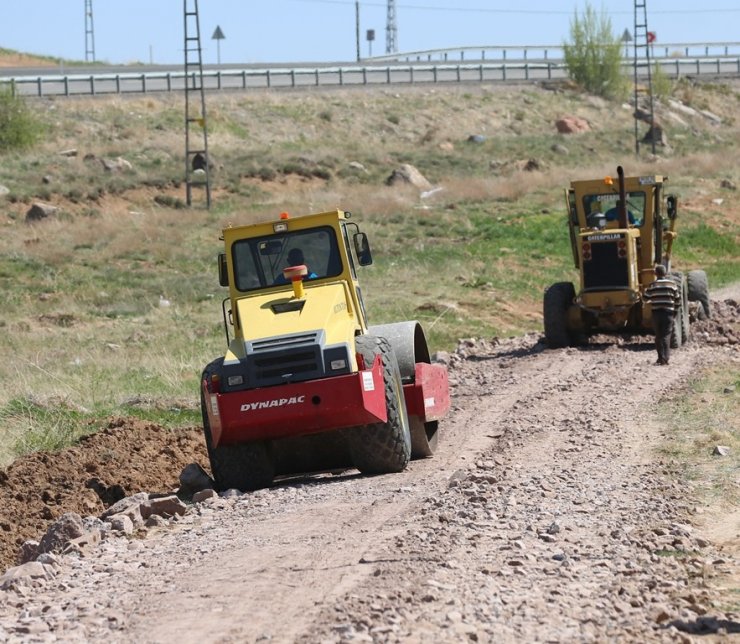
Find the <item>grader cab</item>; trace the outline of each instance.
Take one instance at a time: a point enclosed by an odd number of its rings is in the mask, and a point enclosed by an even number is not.
[[[257,224],[223,229],[224,252],[219,255],[220,284],[230,289],[222,304],[227,347],[225,354],[207,365],[201,378],[201,400],[204,434],[213,476],[218,489],[252,490],[269,485],[276,476],[356,468],[365,473],[389,473],[404,470],[410,458],[431,456],[437,444],[438,422],[450,407],[447,369],[432,363],[424,332],[416,320],[368,327],[363,296],[357,276],[358,269],[373,262],[367,237],[350,218],[350,213],[339,210],[293,218],[284,213],[279,218]]]
[[[644,292],[654,279],[654,265],[663,264],[680,289],[682,295],[674,329],[673,346],[679,346],[689,338],[689,301],[701,303],[701,314],[709,316],[709,300],[707,278],[703,270],[694,270],[685,274],[671,269],[673,245],[677,235],[678,201],[676,196],[663,194],[668,178],[656,175],[625,177],[621,165],[615,178],[573,181],[566,193],[568,224],[574,263],[580,274],[578,289],[570,281],[552,284],[544,293],[543,308],[545,338],[548,345],[554,348],[572,345],[592,334],[619,332],[647,333],[652,331],[651,307],[644,297]]]

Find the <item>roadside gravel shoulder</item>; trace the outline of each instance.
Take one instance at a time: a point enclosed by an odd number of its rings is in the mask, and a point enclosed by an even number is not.
[[[195,642],[209,641],[342,642],[448,642],[595,641],[674,642],[698,633],[738,632],[740,616],[724,609],[722,583],[738,571],[738,550],[719,550],[708,535],[711,526],[697,527],[696,500],[679,471],[656,451],[668,430],[656,421],[655,404],[676,395],[704,366],[740,363],[739,345],[717,331],[737,322],[719,317],[705,326],[701,337],[675,352],[670,369],[655,366],[652,342],[647,338],[596,338],[586,347],[546,351],[538,333],[505,340],[463,340],[454,354],[439,357],[450,364],[454,409],[443,425],[439,452],[394,476],[362,477],[355,472],[294,479],[255,493],[205,501],[140,537],[107,538],[92,548],[54,558],[42,578],[0,590],[0,639],[12,642],[98,641]],[[724,303],[736,317],[736,305]]]

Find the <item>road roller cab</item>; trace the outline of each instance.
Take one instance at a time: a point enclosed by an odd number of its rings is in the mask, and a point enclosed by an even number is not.
[[[270,484],[276,476],[356,468],[365,473],[397,472],[405,468],[410,458],[431,456],[436,446],[438,422],[450,407],[446,367],[432,364],[424,332],[416,320],[369,327],[357,271],[373,262],[368,239],[346,212],[338,210],[298,217],[283,214],[268,222],[223,229],[224,252],[218,258],[220,284],[230,289],[222,304],[227,348],[224,355],[210,363],[203,372],[201,386],[204,433],[214,480],[218,488],[256,489]]]

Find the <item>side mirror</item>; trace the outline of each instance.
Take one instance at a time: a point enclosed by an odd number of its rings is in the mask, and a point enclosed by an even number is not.
[[[365,233],[357,232],[353,238],[355,247],[355,251],[360,265],[365,266],[372,264],[372,257],[368,239]]]
[[[228,270],[225,253],[219,253],[218,258],[218,266],[219,282],[221,286],[225,287],[229,287],[229,281]]]
[[[668,218],[672,220],[677,217],[677,202],[678,200],[676,195],[668,195],[666,199],[667,207],[667,214]]]

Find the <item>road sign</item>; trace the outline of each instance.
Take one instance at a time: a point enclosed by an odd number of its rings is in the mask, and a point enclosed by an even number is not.
[[[217,26],[213,34],[212,39],[215,39],[217,42],[217,60],[219,65],[221,64],[220,49],[220,41],[225,38],[225,36],[219,25]]]
[[[630,32],[626,27],[622,35],[621,40],[626,43],[630,42],[634,39],[633,38]]]
[[[647,31],[647,41],[649,44],[655,42],[657,37],[656,32],[651,31]]]

